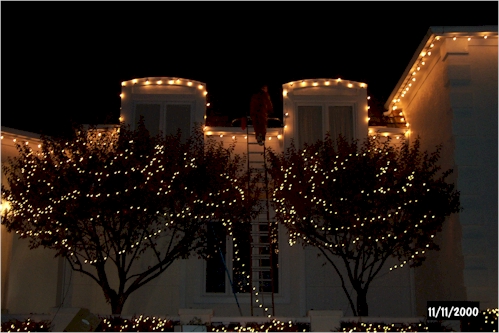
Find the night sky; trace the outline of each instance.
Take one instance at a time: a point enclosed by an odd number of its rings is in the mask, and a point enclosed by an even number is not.
[[[1,125],[27,131],[52,135],[70,129],[71,120],[80,123],[117,123],[119,117],[121,82],[142,77],[179,77],[207,83],[208,96],[213,112],[233,118],[243,115],[248,111],[250,95],[261,82],[266,82],[277,110],[282,106],[282,84],[290,81],[311,78],[339,78],[367,83],[372,104],[384,104],[430,26],[455,25],[498,25],[498,1],[394,2],[265,2],[261,1],[241,2],[154,2],[46,2],[2,1],[1,9]]]

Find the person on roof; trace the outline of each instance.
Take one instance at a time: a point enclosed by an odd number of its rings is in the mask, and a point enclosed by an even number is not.
[[[250,115],[253,125],[255,133],[255,137],[259,145],[263,146],[265,141],[267,126],[268,116],[273,113],[273,106],[268,92],[268,88],[267,84],[263,84],[258,92],[252,95],[250,105]]]

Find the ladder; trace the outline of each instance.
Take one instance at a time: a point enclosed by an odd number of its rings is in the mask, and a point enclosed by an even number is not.
[[[250,276],[251,306],[251,316],[260,316],[271,317],[275,315],[274,310],[274,271],[273,254],[274,248],[273,243],[274,235],[273,230],[275,223],[271,218],[269,201],[268,184],[268,175],[266,165],[266,147],[264,138],[264,145],[260,146],[256,140],[253,126],[249,124],[250,117],[246,126],[247,138],[247,155],[248,187],[253,186],[252,181],[259,175],[257,186],[262,190],[264,194],[260,196],[260,200],[264,203],[263,208],[255,218],[250,217],[251,221],[250,249]]]

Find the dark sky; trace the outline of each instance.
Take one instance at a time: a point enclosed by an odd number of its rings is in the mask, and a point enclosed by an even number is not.
[[[274,103],[280,105],[282,83],[307,78],[340,78],[367,83],[369,95],[381,104],[385,102],[430,26],[453,25],[498,25],[498,5],[497,1],[393,2],[311,2],[267,2],[261,1],[239,2],[168,2],[106,2],[100,1],[78,2],[3,2],[1,8],[1,125],[39,133],[54,134],[61,129],[68,129],[71,120],[81,123],[117,122],[119,116],[121,81],[142,77],[179,77],[205,82],[213,109],[232,118],[246,113],[250,94],[260,81],[268,82]]]

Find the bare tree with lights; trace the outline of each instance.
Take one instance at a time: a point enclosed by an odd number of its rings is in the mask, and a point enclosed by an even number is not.
[[[2,224],[20,237],[29,239],[30,248],[45,247],[56,251],[56,256],[65,257],[72,269],[93,279],[101,288],[113,314],[120,314],[127,299],[132,293],[161,274],[176,260],[193,254],[204,255],[208,231],[206,225],[212,221],[221,221],[230,235],[235,222],[248,221],[248,209],[253,209],[259,194],[250,197],[246,190],[242,158],[234,154],[233,146],[227,147],[209,140],[205,142],[201,131],[196,130],[190,138],[183,139],[181,134],[151,137],[141,120],[137,130],[131,130],[123,124],[120,128],[105,131],[76,127],[72,139],[43,137],[41,150],[37,152],[24,145],[17,145],[19,156],[10,159],[3,169],[8,178],[8,186],[2,186],[2,198],[10,203],[10,209],[3,217]],[[118,276],[117,288],[112,288],[112,276]],[[145,257],[149,266],[140,264]]]
[[[287,227],[291,245],[299,241],[305,246],[315,246],[337,272],[354,316],[368,316],[367,292],[375,277],[383,270],[394,269],[405,266],[416,267],[422,264],[428,251],[440,249],[434,241],[435,234],[441,230],[446,217],[460,210],[459,193],[447,179],[453,170],[442,171],[438,163],[441,146],[437,146],[434,152],[421,151],[419,138],[411,145],[405,142],[400,145],[394,145],[388,140],[370,137],[361,142],[349,142],[341,136],[334,140],[328,134],[325,139],[298,149],[293,145],[283,153],[269,152],[270,173],[273,181],[273,203],[276,208],[277,219]],[[356,292],[356,303],[347,288],[347,280]],[[389,268],[387,262],[389,258],[395,258],[399,263]]]

